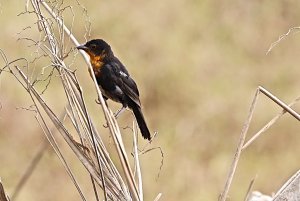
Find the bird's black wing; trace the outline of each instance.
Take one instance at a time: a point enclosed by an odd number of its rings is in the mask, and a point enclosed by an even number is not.
[[[141,107],[140,101],[139,98],[139,92],[137,86],[135,82],[130,76],[125,68],[121,63],[117,62],[111,62],[110,64],[112,68],[112,70],[115,75],[116,80],[115,78],[116,83],[120,88],[134,103],[140,107]]]

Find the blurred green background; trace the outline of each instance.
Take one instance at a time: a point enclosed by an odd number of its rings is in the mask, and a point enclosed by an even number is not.
[[[115,53],[126,66],[139,87],[145,116],[152,131],[157,131],[158,135],[151,147],[161,146],[164,153],[164,163],[160,172],[161,155],[158,149],[141,156],[144,187],[146,200],[153,200],[159,192],[163,194],[161,200],[202,200],[207,201],[216,200],[223,188],[243,124],[247,116],[252,99],[258,85],[262,85],[288,104],[299,95],[299,67],[300,35],[293,33],[266,55],[269,46],[291,27],[299,26],[300,12],[300,3],[294,0],[276,1],[257,0],[249,1],[209,1],[181,0],[127,1],[115,0],[113,1],[86,1],[82,3],[87,9],[92,27],[91,38],[102,38],[109,42]],[[287,114],[259,139],[243,152],[230,193],[230,200],[243,200],[251,179],[257,176],[253,188],[270,195],[278,189],[289,176],[299,169],[299,122]],[[3,72],[0,77],[0,177],[11,194],[29,162],[42,144],[45,138],[34,117],[34,113],[19,108],[29,107],[31,103],[28,96],[12,76]],[[33,47],[29,47],[27,41],[17,41],[21,37],[29,37],[38,40],[40,36],[35,23],[35,15],[17,15],[25,9],[25,1],[9,0],[0,0],[0,13],[1,33],[0,46],[10,61],[22,57],[31,59],[36,56]],[[50,148],[16,200],[81,200],[61,164]],[[101,126],[105,123],[100,108],[95,104],[96,94],[82,57],[78,54],[71,68],[76,69],[94,121],[98,123],[100,132],[105,136],[109,131]],[[280,111],[279,107],[261,95],[259,100],[249,132],[248,138]],[[86,194],[89,200],[93,200],[93,192],[89,182],[89,177],[68,148],[62,143]],[[57,108],[63,108],[66,102],[58,78],[54,77],[51,85],[44,95],[48,102]],[[85,42],[85,16],[82,10],[74,1],[68,0],[63,3],[73,5],[75,17],[73,33],[81,43]],[[119,122],[122,128],[133,123],[129,113],[121,116]],[[124,136],[127,148],[131,149],[131,133],[125,129]],[[65,20],[67,25],[72,26],[70,11]],[[32,67],[37,71],[42,70],[38,62]],[[115,110],[120,105],[110,102],[110,106]],[[147,142],[141,139],[141,148]],[[5,64],[1,61],[1,68]],[[114,149],[112,143],[109,148]]]

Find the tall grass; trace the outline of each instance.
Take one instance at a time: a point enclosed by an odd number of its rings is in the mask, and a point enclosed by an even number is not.
[[[134,168],[132,169],[128,154],[123,142],[121,132],[117,122],[111,110],[107,107],[97,84],[94,74],[92,76],[102,111],[107,123],[118,157],[117,162],[112,159],[108,150],[96,128],[95,123],[91,118],[86,103],[82,88],[77,78],[76,72],[72,71],[69,67],[71,64],[65,62],[65,58],[70,55],[70,51],[66,52],[66,43],[71,41],[74,47],[79,45],[79,44],[72,32],[68,27],[64,25],[64,12],[66,9],[63,4],[55,1],[51,2],[46,2],[38,0],[29,0],[26,5],[26,10],[23,14],[36,15],[36,27],[40,35],[38,39],[29,36],[23,39],[31,42],[36,48],[39,55],[37,58],[43,57],[49,64],[45,67],[40,67],[41,72],[47,68],[52,68],[51,72],[45,80],[49,80],[42,91],[36,86],[39,81],[36,77],[29,73],[37,63],[28,61],[24,58],[9,62],[3,53],[2,55],[7,64],[5,70],[13,74],[16,79],[21,85],[32,100],[33,109],[36,113],[36,118],[46,137],[66,170],[77,190],[82,200],[87,200],[82,190],[78,181],[72,171],[72,167],[68,163],[65,154],[59,146],[58,140],[63,139],[68,145],[89,174],[96,200],[143,200],[143,189],[137,139],[137,129],[133,129],[133,146]],[[60,79],[60,86],[64,91],[64,96],[67,101],[64,111],[58,113],[56,108],[52,108],[45,97],[43,97],[44,91],[55,81],[50,81],[54,70]],[[89,59],[85,53],[80,52],[90,69]],[[69,120],[72,126],[68,127],[64,123],[65,118]],[[98,189],[101,189],[103,196],[99,196]],[[120,163],[122,168],[117,168],[116,162]],[[24,63],[21,66],[17,63],[21,61]],[[135,121],[132,128],[136,127]]]

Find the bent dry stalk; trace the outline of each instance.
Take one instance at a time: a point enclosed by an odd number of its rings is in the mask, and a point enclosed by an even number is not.
[[[223,191],[220,195],[219,200],[220,201],[224,201],[227,199],[230,187],[240,158],[242,151],[248,147],[251,144],[262,134],[274,124],[280,117],[286,113],[288,113],[292,116],[298,120],[300,120],[300,115],[291,108],[291,106],[292,106],[300,100],[300,96],[288,105],[275,96],[270,92],[261,86],[260,85],[257,89],[250,107],[250,110],[247,118],[242,130],[234,157],[234,158],[230,167],[229,171]],[[264,94],[266,96],[278,105],[283,109],[283,111],[277,115],[261,129],[255,134],[254,134],[252,138],[245,143],[245,138],[247,134],[255,108],[260,93]]]

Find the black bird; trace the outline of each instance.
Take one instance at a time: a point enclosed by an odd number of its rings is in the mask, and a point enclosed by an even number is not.
[[[97,82],[105,100],[110,99],[117,102],[121,103],[123,107],[117,114],[116,117],[124,108],[129,107],[133,111],[143,137],[146,139],[150,140],[151,136],[143,115],[141,109],[141,105],[139,97],[139,92],[137,86],[135,82],[130,76],[124,65],[120,61],[117,57],[115,57],[110,45],[101,39],[95,39],[87,42],[86,44],[78,46],[77,49],[83,50],[90,56],[90,60]]]

